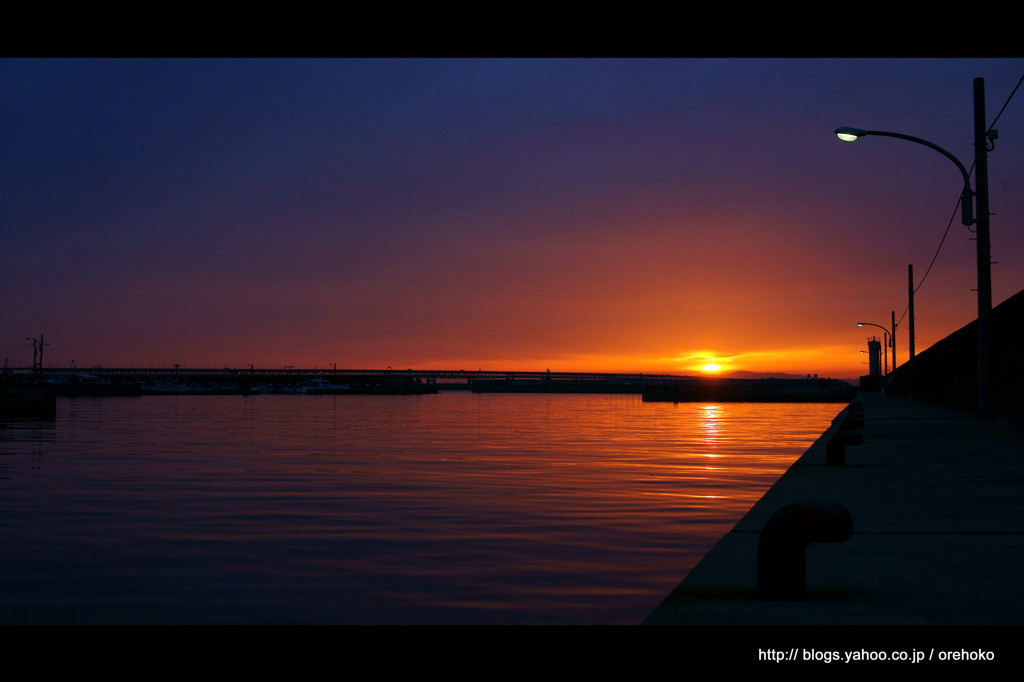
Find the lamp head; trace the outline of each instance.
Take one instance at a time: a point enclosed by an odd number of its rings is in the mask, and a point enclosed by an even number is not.
[[[860,322],[858,322],[857,325],[858,326],[863,327],[861,326],[865,326],[866,323]]]
[[[849,127],[840,127],[835,130],[835,133],[840,140],[850,142],[854,141],[860,137],[867,135],[868,132],[860,129]]]

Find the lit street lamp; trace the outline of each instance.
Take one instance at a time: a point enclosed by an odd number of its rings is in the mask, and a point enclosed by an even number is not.
[[[962,223],[966,226],[970,226],[975,222],[972,215],[972,203],[971,199],[974,195],[970,187],[969,173],[963,163],[948,151],[937,145],[921,138],[894,132],[876,131],[867,131],[849,127],[840,127],[835,130],[835,134],[841,141],[852,142],[867,135],[892,137],[915,142],[930,147],[950,159],[959,169],[963,177],[964,185],[961,204],[962,212]]]
[[[996,131],[989,133],[985,128],[984,79],[974,78],[974,136],[976,181],[975,192],[971,191],[969,174],[963,163],[942,147],[923,139],[899,133],[879,131],[870,131],[847,127],[836,128],[835,133],[842,141],[851,142],[865,136],[881,136],[898,138],[918,143],[938,151],[953,162],[961,172],[964,184],[962,192],[962,221],[965,226],[976,225],[978,297],[978,414],[983,418],[990,418],[994,415],[992,406],[991,315],[992,302],[991,285],[991,263],[989,235],[988,176],[987,160],[988,142],[996,138]],[[975,203],[977,209],[972,213]]]
[[[882,326],[874,323],[858,322],[856,325],[862,327],[867,325],[877,327],[883,330],[886,350],[885,357],[884,374],[889,375],[888,352],[890,345],[893,349],[893,369],[895,369],[896,362],[895,349],[895,345],[894,341],[895,337],[895,327],[891,334],[889,330]]]

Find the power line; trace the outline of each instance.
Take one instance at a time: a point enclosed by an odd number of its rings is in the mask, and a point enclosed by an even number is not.
[[[1002,107],[987,130],[990,133],[993,129],[996,123],[1019,88],[1024,81],[1024,74],[1022,76]]]
[[[947,237],[963,199],[962,195],[956,205],[938,246],[925,272],[922,276],[920,281],[913,291],[915,295],[920,290],[932,269]],[[1022,75],[1018,82],[1006,99],[1003,105],[986,131],[991,132],[999,119],[1016,93],[1024,82],[1024,75]],[[909,310],[909,302],[907,307],[897,322],[897,325],[901,323]],[[973,161],[968,172],[968,176],[972,175],[974,168]]]

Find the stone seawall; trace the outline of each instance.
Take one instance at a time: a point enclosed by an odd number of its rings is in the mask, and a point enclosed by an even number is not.
[[[913,363],[905,363],[892,374],[892,392],[936,405],[971,412],[976,411],[978,402],[977,325],[975,320],[915,356]],[[992,323],[994,380],[992,401],[995,417],[1024,423],[1024,290],[992,309]]]

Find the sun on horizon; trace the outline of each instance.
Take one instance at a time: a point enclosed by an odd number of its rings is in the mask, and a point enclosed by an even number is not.
[[[735,368],[732,357],[727,357],[714,352],[704,351],[699,351],[684,355],[680,355],[675,358],[677,365],[688,371],[711,375],[716,375]]]

